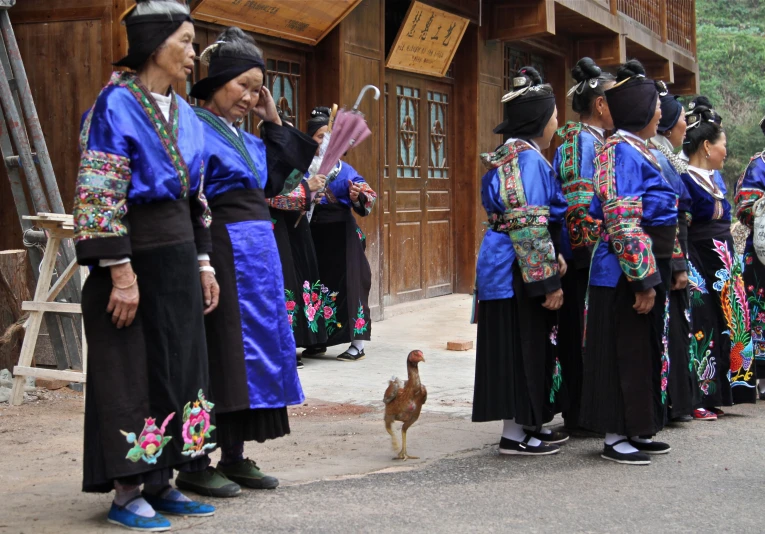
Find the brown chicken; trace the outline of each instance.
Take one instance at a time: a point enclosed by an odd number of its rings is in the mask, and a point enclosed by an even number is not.
[[[425,362],[422,351],[414,350],[408,354],[407,363],[408,380],[402,383],[398,378],[394,377],[389,381],[389,385],[385,392],[383,401],[385,405],[385,422],[386,430],[390,434],[394,451],[398,449],[398,443],[392,428],[393,421],[403,421],[402,431],[402,446],[396,459],[418,459],[418,457],[408,455],[406,449],[406,433],[409,427],[418,420],[422,407],[427,398],[427,391],[420,381],[418,366],[419,362]]]

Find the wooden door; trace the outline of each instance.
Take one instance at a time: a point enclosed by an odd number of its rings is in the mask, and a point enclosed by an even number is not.
[[[452,179],[450,175],[450,152],[454,137],[451,106],[452,96],[452,84],[391,71],[386,72],[385,96],[385,137],[386,158],[383,185],[384,285],[386,305],[433,297],[452,293],[454,257],[452,214]]]

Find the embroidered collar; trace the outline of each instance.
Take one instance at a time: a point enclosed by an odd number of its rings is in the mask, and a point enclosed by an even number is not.
[[[688,173],[688,166],[687,162],[683,160],[673,151],[670,142],[663,136],[660,135],[653,138],[649,141],[650,146],[651,146],[660,152],[666,157],[670,164],[679,174]]]
[[[618,130],[616,135],[635,148],[655,167],[661,171],[661,167],[655,157],[646,146],[646,141],[631,133],[623,130]]]
[[[193,107],[194,111],[199,118],[210,126],[226,140],[235,149],[245,162],[252,173],[259,188],[263,188],[264,186],[258,171],[244,143],[243,137],[240,132],[234,132],[228,124],[224,120],[208,110],[198,107]]]
[[[705,191],[717,200],[724,200],[724,195],[714,179],[714,175],[715,171],[711,171],[690,165],[688,165],[688,173],[695,183],[701,187]]]
[[[169,115],[170,121],[166,120],[158,104],[151,93],[134,73],[125,72],[112,79],[117,86],[125,87],[137,100],[147,115],[156,132],[178,175],[180,182],[180,198],[187,198],[189,191],[189,171],[178,146],[179,113],[176,95],[171,86],[170,91],[171,103]]]

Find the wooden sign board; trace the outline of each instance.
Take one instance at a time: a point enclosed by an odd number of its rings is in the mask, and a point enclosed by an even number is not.
[[[195,19],[227,26],[237,26],[248,31],[264,34],[312,45],[316,45],[344,18],[359,4],[362,0],[196,0],[192,5],[192,15]]]
[[[468,19],[437,9],[415,0],[411,5],[387,58],[386,67],[401,70],[436,76],[444,76],[448,69],[469,23]]]

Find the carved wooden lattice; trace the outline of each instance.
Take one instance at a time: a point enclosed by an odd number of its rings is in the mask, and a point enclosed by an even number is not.
[[[658,35],[661,35],[661,13],[660,0],[618,0],[617,9],[621,12],[649,29]],[[669,4],[679,0],[669,0]]]
[[[428,178],[449,178],[447,130],[448,132],[448,95],[436,92],[428,91],[429,120],[430,140],[430,156],[428,170]]]
[[[695,6],[694,0],[671,0],[667,2],[667,33],[669,41],[690,52],[695,55],[693,39],[693,25]]]
[[[418,154],[419,142],[418,119],[420,97],[420,89],[397,85],[398,131],[398,162],[397,177],[420,178],[420,171]]]
[[[284,118],[295,126],[299,128],[300,113],[299,106],[299,87],[301,75],[299,63],[295,62],[276,59],[268,59],[266,64],[267,86],[271,92],[278,109],[282,111]]]

